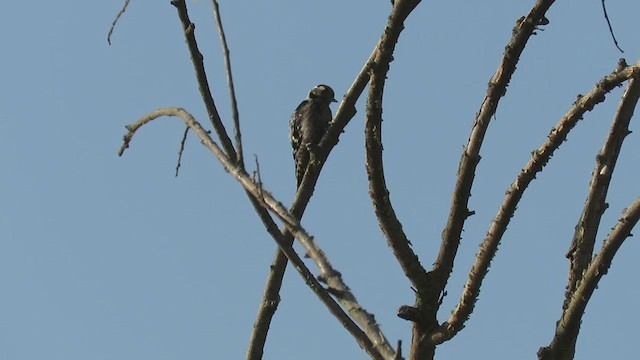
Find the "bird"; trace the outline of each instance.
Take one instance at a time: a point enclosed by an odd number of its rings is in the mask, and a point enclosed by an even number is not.
[[[290,140],[292,145],[297,185],[299,187],[305,174],[308,165],[311,160],[311,154],[316,150],[319,143],[326,132],[332,119],[332,114],[329,105],[333,102],[337,102],[334,97],[334,91],[328,85],[320,84],[311,89],[306,99],[300,103],[291,116],[289,123],[290,131]]]

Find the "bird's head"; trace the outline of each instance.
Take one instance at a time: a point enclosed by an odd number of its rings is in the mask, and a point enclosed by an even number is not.
[[[333,90],[327,85],[321,84],[316,86],[310,91],[309,95],[309,99],[321,101],[328,105],[332,102],[337,102],[334,97],[335,95]]]

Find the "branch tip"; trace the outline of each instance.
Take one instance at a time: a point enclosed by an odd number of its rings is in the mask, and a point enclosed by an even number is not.
[[[125,0],[125,2],[123,6],[119,12],[117,13],[108,33],[107,40],[109,47],[111,44],[111,37],[114,31],[115,27],[118,22],[118,21],[123,14],[126,10],[130,2],[130,0]]]

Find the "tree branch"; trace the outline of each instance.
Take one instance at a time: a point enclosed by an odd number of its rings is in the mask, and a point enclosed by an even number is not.
[[[234,149],[218,113],[210,91],[201,54],[198,49],[193,30],[194,26],[189,19],[186,6],[185,0],[176,0],[171,2],[176,7],[184,29],[186,40],[192,60],[201,94],[211,121],[227,153],[233,154]],[[279,291],[287,261],[285,254],[278,248],[275,262],[272,269],[259,313],[253,331],[247,355],[249,359],[261,359],[264,345],[270,322],[279,301]],[[225,38],[221,25],[217,4],[214,1],[214,14],[216,18],[224,52],[228,80],[231,94],[234,123],[234,129],[236,136],[237,153],[234,157],[239,165],[243,167],[242,147],[238,114],[237,109],[233,104],[235,98]],[[277,236],[271,229],[273,221],[267,211],[258,204],[256,199],[247,193],[257,213],[272,236]],[[289,246],[293,243],[293,237],[287,231],[284,240]]]
[[[220,39],[220,42],[223,50],[225,66],[231,104],[232,115],[237,158],[238,164],[243,164],[244,161],[239,118],[239,114],[231,67],[230,52],[227,44],[225,32],[222,24],[221,17],[217,0],[212,0],[214,16]]]
[[[348,123],[356,113],[355,104],[369,80],[369,70],[377,50],[377,47],[371,55],[357,76],[352,85],[343,98],[328,130],[319,146],[320,155],[315,159],[319,162],[311,164],[306,171],[302,182],[298,188],[289,211],[300,220],[312,195],[321,170],[329,154],[338,142],[339,137]],[[262,359],[263,348],[265,343],[269,325],[279,302],[279,293],[284,275],[286,270],[287,258],[278,248],[271,265],[269,275],[267,279],[260,307],[254,324],[246,360],[258,360]],[[373,341],[381,346],[386,353],[393,354],[393,349],[383,335],[378,337],[378,341]],[[375,321],[368,321],[367,326],[370,330],[366,332],[372,334],[383,332],[374,330],[379,328]],[[293,243],[293,236],[284,228],[283,233],[287,242]]]
[[[162,116],[174,116],[182,118],[189,127],[197,134],[203,145],[209,149],[220,162],[228,173],[236,179],[252,197],[258,201],[263,208],[268,209],[284,222],[288,230],[304,244],[313,242],[312,238],[302,227],[297,219],[286,210],[282,204],[273,198],[271,194],[256,184],[246,171],[237,164],[229,157],[224,152],[213,140],[205,129],[186,111],[180,108],[161,108],[143,117],[134,123],[127,126],[128,132],[124,137],[124,142],[119,152],[120,156],[128,147],[136,131],[146,124]],[[361,347],[374,359],[387,359],[377,349],[366,333],[361,330],[333,299],[328,291],[322,286],[305,265],[303,261],[279,232],[276,225],[270,219],[268,229],[269,233],[273,235],[281,250],[293,264],[311,289],[345,328],[356,340]]]
[[[628,127],[636,105],[640,96],[640,80],[632,79],[623,95],[604,145],[596,158],[596,166],[593,172],[589,188],[589,193],[572,241],[572,246],[568,254],[571,262],[568,283],[562,309],[565,314],[573,299],[575,292],[591,262],[596,238],[602,215],[607,207],[606,197],[612,175],[624,140],[630,132]],[[575,351],[575,347],[580,328],[580,322],[576,322],[574,326],[568,327],[563,330],[565,334],[561,352],[566,358],[573,358]],[[561,349],[557,345],[555,349]]]
[[[203,57],[198,48],[194,32],[195,30],[195,24],[190,21],[186,5],[184,0],[171,0],[171,4],[176,7],[179,17],[181,21],[185,37],[196,75],[197,81],[202,98],[210,120],[222,145],[222,147],[231,159],[237,160],[237,155],[231,140],[228,135],[217,110],[209,85],[206,74],[203,61]]]
[[[479,295],[481,284],[487,273],[491,262],[497,251],[498,245],[509,223],[524,192],[530,183],[549,161],[555,151],[566,139],[568,134],[587,111],[591,111],[597,104],[604,101],[607,93],[628,79],[640,76],[640,61],[636,65],[619,68],[599,81],[596,85],[587,95],[579,97],[571,109],[552,130],[544,144],[538,150],[532,151],[532,157],[506,192],[506,196],[485,237],[471,269],[461,297],[455,309],[449,318],[431,338],[434,343],[440,343],[448,340],[464,327],[465,322],[472,312]]]
[[[402,225],[396,215],[390,200],[385,180],[382,156],[382,111],[383,91],[390,63],[393,58],[393,53],[401,32],[404,28],[404,21],[413,9],[418,5],[420,1],[397,1],[389,18],[389,22],[382,37],[371,71],[371,80],[366,108],[365,144],[366,152],[366,165],[369,181],[369,192],[379,224],[388,242],[402,269],[415,288],[420,292],[425,288],[427,281],[427,273],[420,263],[418,258],[411,248],[410,242],[402,229]]]
[[[604,16],[608,26],[608,28],[614,42],[614,44],[618,50],[622,53],[624,53],[624,52],[620,47],[616,38],[613,31],[612,26],[607,13],[605,2],[605,0],[601,0],[602,7]]]
[[[571,344],[575,344],[576,328],[579,328],[587,304],[602,277],[607,273],[611,265],[613,258],[626,238],[630,237],[632,230],[640,218],[640,196],[623,212],[622,217],[604,242],[600,252],[593,260],[586,271],[582,280],[575,291],[567,308],[558,322],[554,339],[548,347],[539,348],[538,357],[541,360],[572,359],[574,348]]]
[[[565,301],[564,310],[570,300],[584,271],[590,263],[598,230],[602,215],[608,206],[606,202],[606,197],[610,183],[624,139],[630,132],[628,127],[640,94],[640,81],[632,79],[623,95],[604,145],[596,158],[596,166],[592,173],[592,177],[589,188],[589,193],[581,216],[576,228],[572,244],[567,256],[571,261],[571,266]]]
[[[433,269],[438,284],[435,289],[434,293],[430,294],[432,299],[438,298],[445,288],[454,265],[454,260],[456,255],[465,221],[473,213],[467,208],[475,175],[475,170],[480,160],[480,150],[491,119],[494,115],[501,97],[505,95],[507,87],[526,44],[538,25],[547,23],[545,14],[555,0],[537,0],[527,16],[518,19],[514,28],[512,37],[505,49],[504,55],[498,68],[489,83],[486,95],[477,114],[468,142],[461,157],[451,207],[446,226],[442,234],[442,241],[439,253]]]
[[[117,13],[115,18],[110,28],[108,33],[107,40],[108,44],[111,45],[111,37],[120,18],[124,13],[128,7],[130,2],[130,0],[125,0],[125,2],[122,7],[121,10]]]
[[[319,151],[315,162],[311,163],[306,171],[302,182],[296,193],[290,212],[295,216],[300,219],[312,195],[321,170],[331,151],[339,141],[339,137],[345,128],[356,113],[355,103],[359,98],[370,78],[370,70],[374,63],[382,38],[381,38],[341,101],[331,124],[319,145]],[[260,308],[254,327],[250,348],[256,347],[261,349],[253,352],[256,357],[247,355],[247,359],[261,359],[261,351],[270,321],[277,307],[279,300],[278,294],[286,268],[286,258],[278,249],[271,265],[271,270],[268,278]],[[378,343],[384,354],[394,355],[394,351],[380,330],[377,324],[364,309],[361,314],[357,315],[350,310],[351,315],[360,323],[370,336],[376,336],[374,342]],[[329,277],[325,279],[331,287],[340,288],[335,283],[342,279]],[[354,311],[361,311],[358,307],[350,306],[341,298],[342,305]],[[292,235],[284,230],[288,241],[293,241]],[[361,322],[356,319],[361,316],[369,320]]]

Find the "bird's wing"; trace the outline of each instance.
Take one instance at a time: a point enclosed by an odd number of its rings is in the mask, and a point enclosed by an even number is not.
[[[303,136],[303,131],[302,127],[304,119],[308,112],[308,100],[304,100],[296,109],[291,116],[289,124],[290,132],[290,139],[293,149],[293,155],[295,160],[297,150],[302,146]]]

